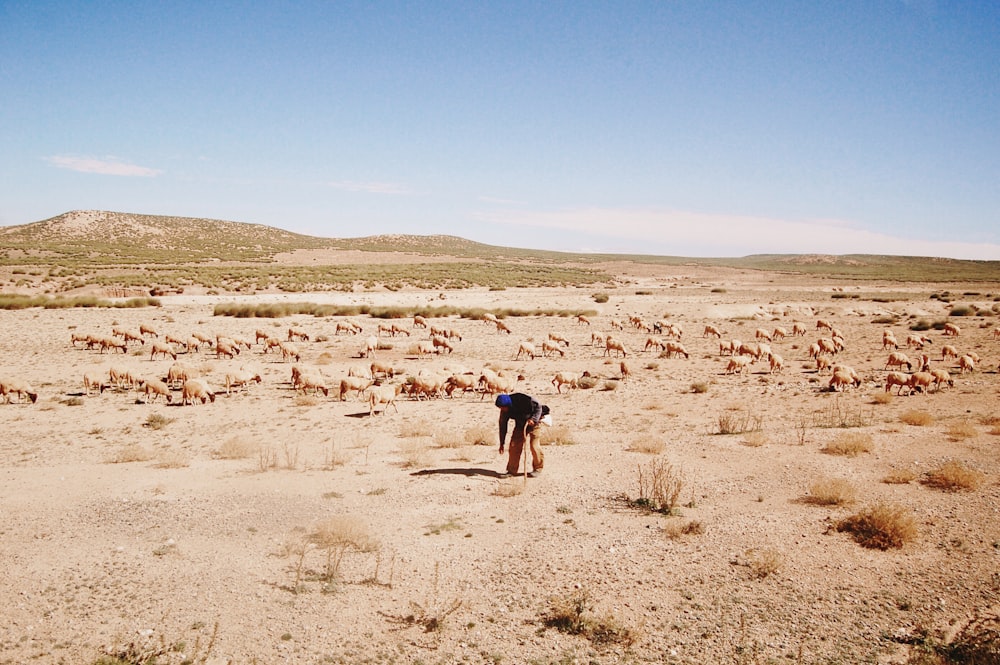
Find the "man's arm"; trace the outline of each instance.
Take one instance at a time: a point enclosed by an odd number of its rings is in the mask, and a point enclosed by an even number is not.
[[[499,420],[499,449],[501,453],[504,451],[508,427],[508,420],[510,419],[503,414],[501,414]]]

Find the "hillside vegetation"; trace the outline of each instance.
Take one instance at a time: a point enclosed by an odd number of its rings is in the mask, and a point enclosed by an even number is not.
[[[227,292],[352,290],[357,287],[456,289],[480,286],[499,289],[522,286],[583,286],[615,283],[602,264],[621,261],[641,264],[714,266],[818,275],[861,280],[1000,282],[1000,262],[870,255],[756,255],[737,258],[694,258],[671,256],[572,253],[494,246],[445,235],[388,235],[336,239],[301,235],[262,225],[217,220],[98,211],[73,211],[39,222],[0,229],[0,278],[16,290],[35,290],[58,293],[94,285],[106,289],[177,290],[194,287]],[[316,260],[316,251],[361,251],[361,257]],[[294,252],[313,250],[308,261],[296,262]],[[396,253],[392,261],[379,260],[378,253]]]

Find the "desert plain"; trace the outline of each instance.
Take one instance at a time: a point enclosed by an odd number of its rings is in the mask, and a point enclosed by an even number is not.
[[[0,405],[0,663],[749,663],[931,663],[975,629],[996,621],[1000,592],[1000,338],[996,337],[998,284],[954,284],[849,280],[735,269],[618,263],[604,267],[617,277],[614,287],[425,290],[376,288],[323,294],[186,294],[161,297],[159,307],[0,310],[0,377],[29,381],[39,398]],[[178,355],[220,392],[213,403],[181,405],[180,392],[147,403],[134,389],[84,392],[83,374],[122,366],[143,377],[164,377],[174,360],[149,356],[151,338],[115,355],[70,342],[73,333],[110,335],[114,326],[188,337],[195,332],[253,339],[258,328],[283,339],[291,326],[308,331],[299,365],[320,370],[332,385],[371,362],[358,351],[384,320],[354,315],[362,334],[335,333],[340,317],[233,318],[214,314],[216,304],[287,301],[407,307],[446,305],[490,310],[589,311],[590,326],[559,315],[507,316],[508,335],[481,321],[453,316],[428,322],[458,332],[451,354],[415,353],[430,333],[407,318],[393,319],[410,335],[382,336],[377,358],[393,365],[397,384],[422,372],[504,370],[553,411],[540,478],[501,478],[493,397],[463,392],[420,400],[406,396],[374,417],[358,397],[302,393],[291,386],[291,362],[255,343],[232,360],[204,349]],[[927,328],[929,365],[949,370],[955,385],[908,395],[886,395],[883,329],[892,329],[901,343],[919,320],[957,322],[958,338]],[[891,506],[909,528],[901,547],[866,548],[840,525],[872,506]],[[791,331],[796,322],[808,332],[770,341],[785,367],[773,374],[765,361],[731,375],[719,341],[755,341],[756,329]],[[835,393],[806,349],[829,331],[815,327],[821,318],[842,332],[845,346],[835,359],[856,369],[861,384]],[[688,358],[644,346],[666,336],[630,326],[629,317],[677,323]],[[521,341],[540,345],[551,332],[566,338],[560,354],[514,359]],[[262,381],[229,395],[222,384],[226,371],[243,366],[259,371]],[[947,343],[981,358],[974,371],[963,373],[940,350]],[[624,342],[629,373],[623,380],[620,361],[592,339],[611,333]],[[654,475],[675,490],[668,512],[647,500]],[[590,388],[556,389],[551,380],[560,371],[591,374]],[[968,484],[937,482],[941,468],[964,469]],[[956,301],[978,307],[971,316],[948,317]],[[702,335],[706,324],[720,328],[722,339]]]

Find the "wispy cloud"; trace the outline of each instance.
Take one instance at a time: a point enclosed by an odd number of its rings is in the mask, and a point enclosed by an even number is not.
[[[334,181],[327,183],[329,187],[345,191],[385,195],[405,195],[413,193],[410,189],[396,183],[378,182],[348,181]]]
[[[108,175],[138,177],[154,177],[160,175],[164,171],[128,163],[114,157],[97,158],[62,155],[56,155],[45,159],[55,167],[86,173]]]
[[[759,253],[886,254],[1000,260],[1000,244],[953,241],[940,242],[926,239],[896,236],[868,230],[850,222],[822,219],[800,221],[736,215],[711,214],[663,209],[616,209],[586,208],[554,211],[493,211],[477,215],[483,221],[564,231],[566,244],[574,242],[573,233],[585,234],[588,245],[607,243],[607,251],[619,251],[696,256],[740,256]]]

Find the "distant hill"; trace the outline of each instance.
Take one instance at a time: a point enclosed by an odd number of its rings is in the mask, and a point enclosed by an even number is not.
[[[277,255],[302,250],[338,249],[371,252],[396,252],[490,262],[525,262],[543,265],[577,264],[588,265],[618,261],[664,265],[719,266],[858,279],[882,279],[906,281],[1000,281],[1000,261],[974,261],[938,258],[870,255],[754,255],[737,258],[697,258],[669,256],[613,254],[584,254],[493,246],[449,235],[384,235],[343,239],[323,238],[298,234],[263,225],[210,219],[150,215],[103,211],[71,211],[43,221],[9,227],[0,227],[0,262],[9,265],[59,264],[75,266],[113,266],[207,264],[269,264]]]

